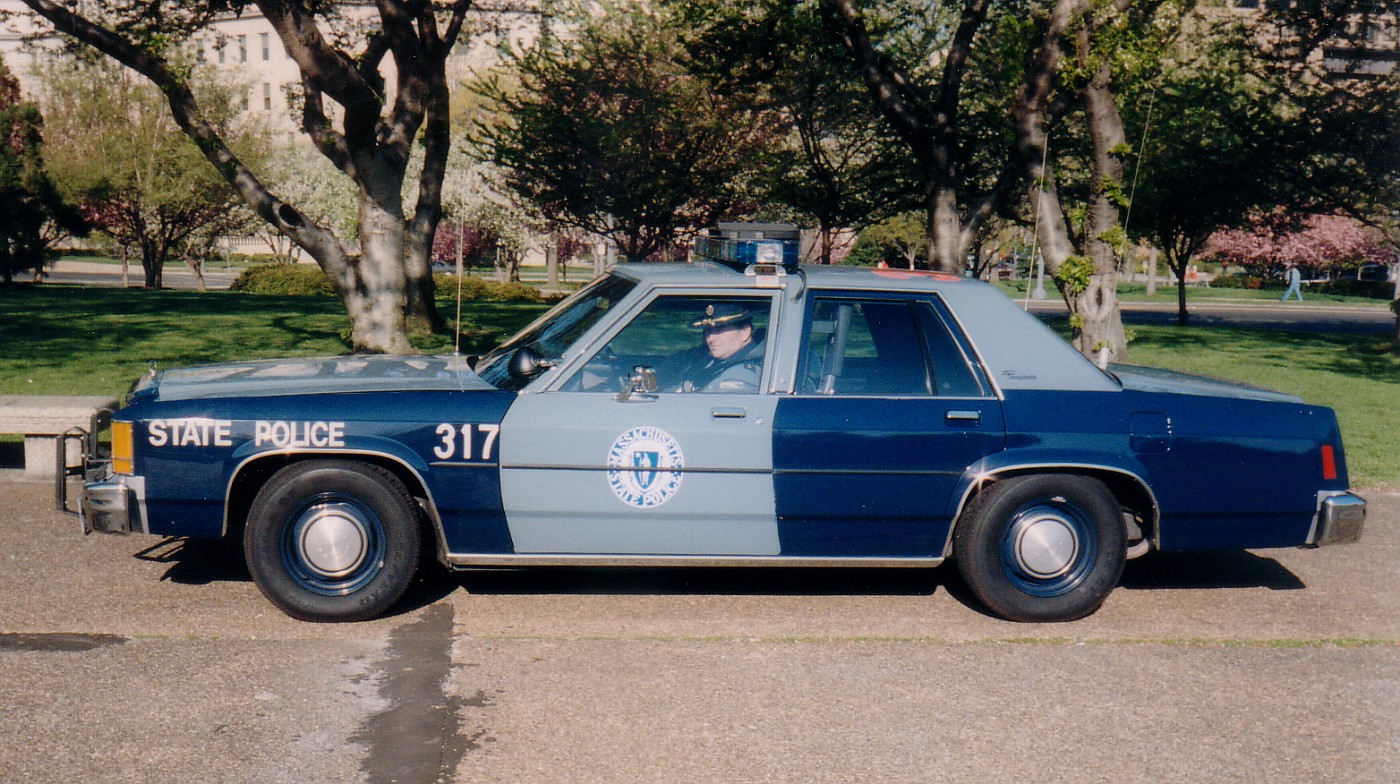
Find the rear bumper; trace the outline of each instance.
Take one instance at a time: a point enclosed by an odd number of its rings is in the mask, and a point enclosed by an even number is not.
[[[1311,544],[1316,546],[1351,543],[1360,540],[1364,524],[1366,509],[1365,500],[1349,492],[1344,492],[1324,496],[1320,499],[1314,534]]]

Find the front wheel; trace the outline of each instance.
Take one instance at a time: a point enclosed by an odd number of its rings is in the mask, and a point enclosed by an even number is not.
[[[403,484],[391,473],[379,467],[351,461],[319,460],[293,464],[275,474],[259,492],[250,509],[244,545],[248,567],[255,583],[267,598],[292,617],[308,621],[327,622],[367,620],[386,611],[404,594],[416,571],[420,549],[420,534],[415,505]]]
[[[954,554],[961,574],[975,595],[994,613],[1008,620],[1031,622],[1071,621],[1095,612],[1120,580],[1125,561],[1126,536],[1119,504],[1101,481],[1072,475],[1040,475],[1008,478],[992,484],[971,502],[960,520],[954,539]]]

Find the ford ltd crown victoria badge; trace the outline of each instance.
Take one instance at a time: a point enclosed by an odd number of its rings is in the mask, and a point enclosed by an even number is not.
[[[1354,541],[1361,535],[1366,502],[1350,493],[1341,435],[1333,411],[1263,389],[1137,367],[1098,368],[993,287],[953,276],[852,268],[808,268],[778,263],[624,264],[587,285],[478,362],[455,356],[359,356],[250,362],[167,370],[143,377],[113,417],[112,454],[89,472],[81,504],[84,530],[182,537],[241,537],[250,573],[265,596],[293,618],[351,622],[383,614],[403,595],[424,556],[456,568],[550,565],[931,567],[951,559],[977,599],[995,615],[1019,621],[1066,621],[1095,612],[1119,581],[1126,560],[1154,550],[1314,546]]]

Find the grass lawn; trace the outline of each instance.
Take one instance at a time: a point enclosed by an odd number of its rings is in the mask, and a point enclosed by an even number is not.
[[[7,329],[0,347],[0,394],[123,394],[153,359],[165,368],[237,359],[344,354],[348,319],[332,298],[259,296],[222,292],[145,291],[46,285],[0,287],[0,321]],[[1135,326],[1130,362],[1231,379],[1298,394],[1309,402],[1331,406],[1337,411],[1345,438],[1353,485],[1400,489],[1400,356],[1389,352],[1382,338],[1203,327]],[[541,304],[464,303],[463,353],[484,353],[544,310]],[[447,353],[453,346],[450,334],[417,337],[420,350]],[[450,318],[455,307],[444,299],[440,311]]]

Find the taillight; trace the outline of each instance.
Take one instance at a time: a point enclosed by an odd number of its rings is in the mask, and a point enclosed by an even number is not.
[[[1336,480],[1338,476],[1337,469],[1335,450],[1332,445],[1323,445],[1321,448],[1322,470],[1324,480]]]
[[[133,424],[129,422],[116,421],[112,423],[112,469],[115,474],[134,474]]]

